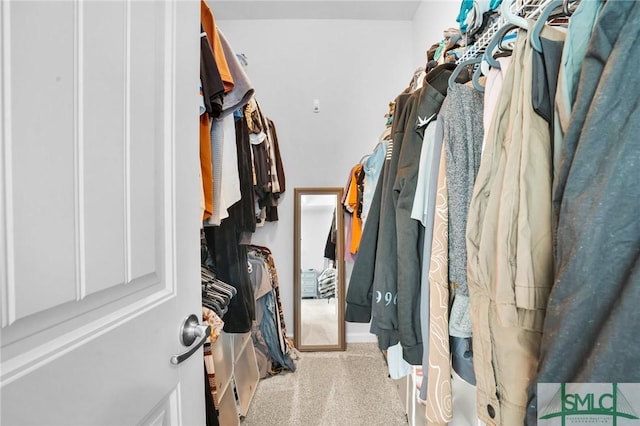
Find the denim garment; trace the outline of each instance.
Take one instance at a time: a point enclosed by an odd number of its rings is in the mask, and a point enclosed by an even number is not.
[[[374,192],[383,167],[387,145],[387,141],[381,141],[372,154],[368,157],[363,166],[364,174],[365,172],[363,199],[361,216],[364,227],[373,199]]]
[[[260,323],[260,330],[269,350],[272,360],[291,371],[295,371],[296,367],[293,361],[289,355],[283,353],[280,347],[275,315],[277,311],[275,304],[274,291],[271,291],[255,302],[262,305],[264,310],[264,314]]]

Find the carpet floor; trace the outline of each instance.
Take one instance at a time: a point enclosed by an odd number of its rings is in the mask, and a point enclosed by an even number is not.
[[[246,426],[270,426],[293,425],[318,426],[384,426],[407,425],[407,419],[400,401],[396,385],[388,376],[388,371],[382,355],[374,343],[349,344],[346,352],[304,352],[296,363],[296,372],[277,375],[260,381],[247,415],[242,424]]]
[[[337,302],[335,298],[329,299],[305,299],[301,300],[301,345],[335,345],[339,343],[338,335],[339,331],[338,326],[338,313]]]

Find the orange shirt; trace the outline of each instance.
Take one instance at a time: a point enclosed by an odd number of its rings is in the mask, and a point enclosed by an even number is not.
[[[201,23],[206,33],[223,83],[225,93],[230,92],[234,87],[234,83],[218,34],[213,13],[205,1],[206,0],[201,0]]]
[[[359,209],[358,182],[358,177],[361,172],[362,174],[363,164],[359,164],[352,168],[351,174],[352,174],[345,202],[345,204],[352,213],[352,220],[351,239],[349,248],[352,254],[356,254],[358,250],[362,235],[362,224],[361,213]]]
[[[205,220],[212,216],[213,212],[213,192],[212,169],[210,126],[209,114],[206,112],[200,115],[200,159],[201,171],[204,195],[205,209],[202,220]]]

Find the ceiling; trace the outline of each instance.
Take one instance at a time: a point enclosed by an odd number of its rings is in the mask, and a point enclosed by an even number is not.
[[[421,1],[417,0],[406,1],[402,0],[327,0],[323,1],[307,0],[218,0],[209,2],[217,20],[248,19],[348,19],[371,20],[412,20]]]

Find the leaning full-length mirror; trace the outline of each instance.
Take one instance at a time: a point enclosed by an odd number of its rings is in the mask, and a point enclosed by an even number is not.
[[[343,188],[295,188],[294,215],[294,292],[295,302],[294,307],[295,323],[294,338],[296,347],[302,351],[346,350],[345,335],[344,312],[345,301],[344,280],[344,240],[343,215],[341,205]]]

